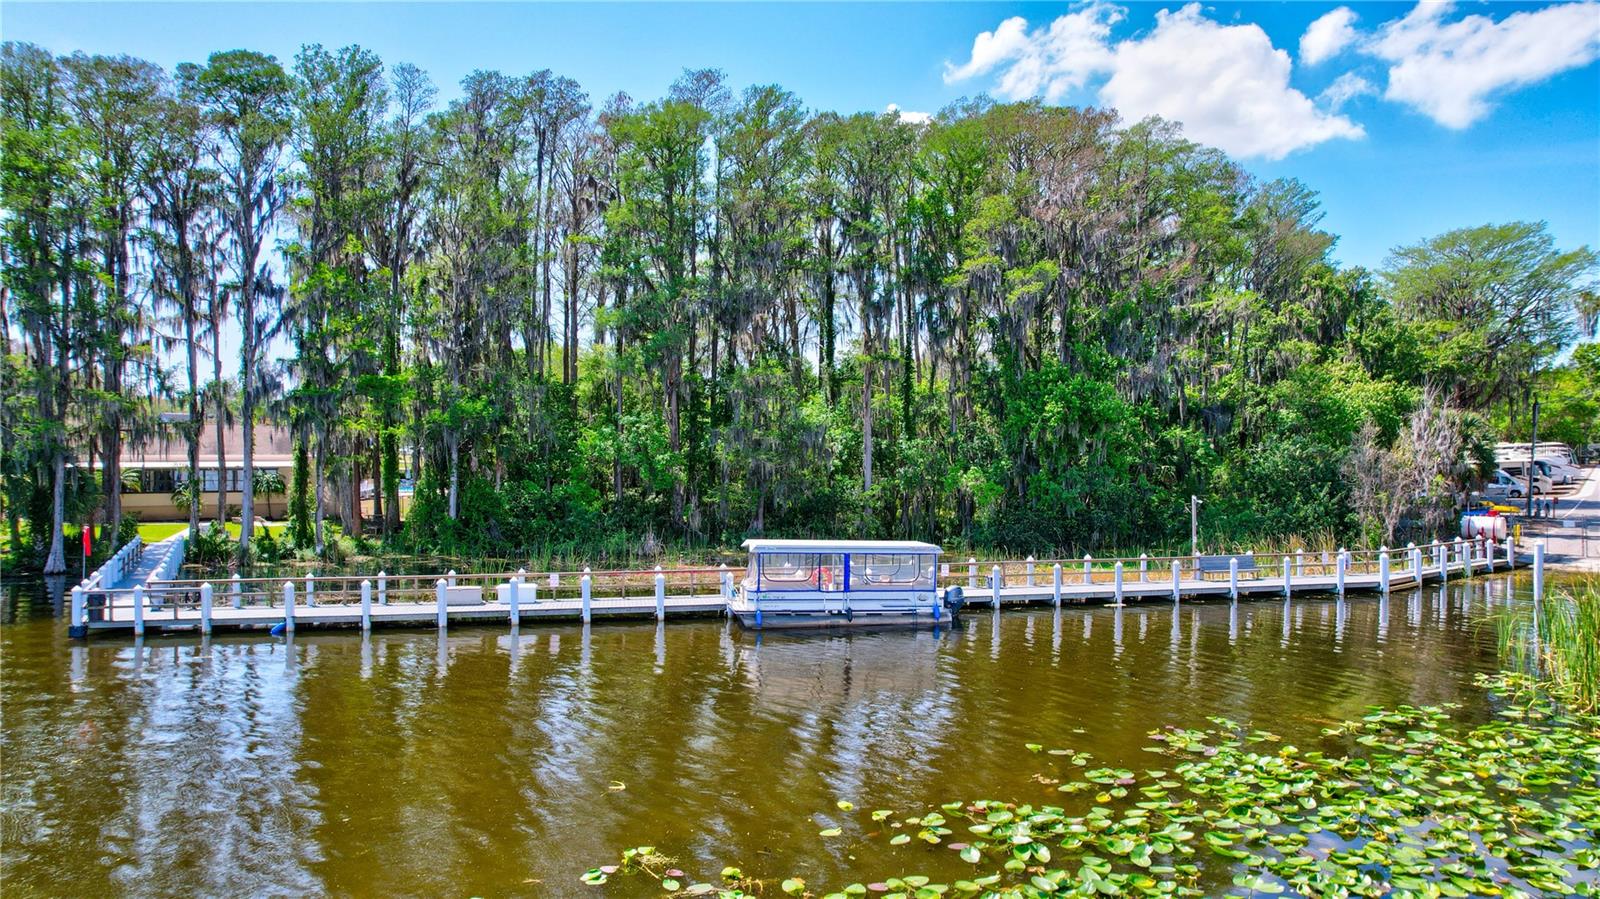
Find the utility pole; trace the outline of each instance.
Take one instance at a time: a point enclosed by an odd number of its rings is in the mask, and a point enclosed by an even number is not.
[[[1196,495],[1191,495],[1191,551],[1193,556],[1197,558],[1199,554],[1198,547],[1198,507],[1201,502]]]
[[[1536,468],[1535,464],[1536,460],[1537,430],[1539,414],[1539,401],[1535,397],[1532,407],[1532,434],[1530,440],[1530,450],[1527,474],[1526,503],[1526,516],[1531,518],[1533,514],[1533,493]]]

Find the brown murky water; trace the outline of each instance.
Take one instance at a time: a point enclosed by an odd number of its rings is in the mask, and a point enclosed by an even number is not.
[[[0,646],[0,812],[4,812],[0,875],[7,896],[141,894],[628,895],[648,886],[639,879],[586,888],[577,876],[628,846],[650,843],[676,858],[692,879],[712,879],[729,862],[758,877],[804,876],[817,888],[914,872],[953,878],[971,873],[947,848],[887,845],[867,816],[876,807],[914,814],[946,800],[981,797],[1059,803],[1062,795],[1034,779],[1057,761],[1023,749],[1027,741],[1091,752],[1103,764],[1148,767],[1145,733],[1162,725],[1205,726],[1206,716],[1222,715],[1313,745],[1322,727],[1376,704],[1462,702],[1469,718],[1484,712],[1471,675],[1496,668],[1493,611],[1520,598],[1525,582],[1501,576],[1389,598],[1265,600],[971,613],[956,629],[759,637],[723,620],[525,627],[514,637],[504,628],[303,634],[288,642],[265,636],[68,639],[48,592],[37,584],[8,587]]]

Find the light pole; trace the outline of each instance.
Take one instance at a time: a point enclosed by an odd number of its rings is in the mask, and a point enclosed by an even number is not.
[[[1198,558],[1198,507],[1201,503],[1197,496],[1191,494],[1191,552],[1194,557]]]
[[[1530,451],[1527,474],[1526,503],[1526,517],[1532,518],[1533,513],[1533,488],[1536,469],[1535,463],[1536,459],[1537,431],[1539,412],[1539,401],[1535,397],[1532,407],[1532,419],[1530,445]]]

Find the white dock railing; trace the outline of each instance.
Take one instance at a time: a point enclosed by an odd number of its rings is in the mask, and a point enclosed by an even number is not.
[[[664,617],[669,605],[713,608],[728,600],[743,571],[726,565],[665,568],[527,572],[391,574],[385,572],[287,577],[173,579],[183,562],[184,547],[180,542],[144,582],[133,587],[74,590],[74,622],[130,625],[140,634],[149,612],[160,611],[160,626],[210,626],[214,608],[224,610],[221,619],[242,620],[226,610],[275,614],[292,628],[295,617],[316,617],[307,611],[339,606],[368,627],[372,619],[387,617],[384,607],[436,608],[442,624],[452,608],[473,607],[490,614],[503,610],[508,617],[558,611],[586,621],[594,614],[626,612]],[[1383,591],[1447,578],[1453,572],[1468,575],[1504,568],[1517,550],[1510,539],[1501,544],[1477,538],[1373,550],[1303,551],[1123,558],[950,560],[941,565],[936,577],[940,587],[961,586],[980,604],[993,603],[997,584],[1004,602],[1061,601],[1061,597],[1120,600],[1126,594],[1143,597],[1274,592],[1292,595],[1295,590],[1342,593],[1354,583],[1357,589]]]

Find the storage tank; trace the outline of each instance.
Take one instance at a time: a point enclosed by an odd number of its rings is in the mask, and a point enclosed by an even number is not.
[[[1461,517],[1460,535],[1467,540],[1483,536],[1498,542],[1504,540],[1509,532],[1508,518],[1497,514],[1468,514]]]

